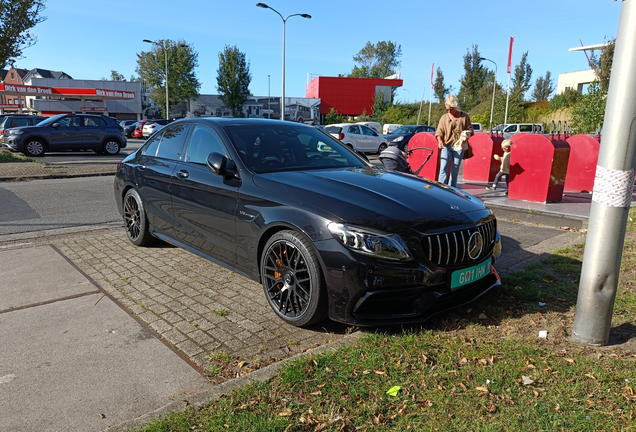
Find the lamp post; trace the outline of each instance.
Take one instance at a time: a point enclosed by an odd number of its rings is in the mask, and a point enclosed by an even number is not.
[[[271,119],[271,83],[270,74],[268,74],[268,119]]]
[[[310,19],[312,15],[304,14],[293,14],[289,15],[285,18],[276,10],[266,4],[262,3],[257,3],[256,6],[263,8],[270,9],[280,16],[283,22],[283,40],[282,63],[282,85],[281,108],[281,120],[285,120],[285,44],[286,22],[290,17],[295,16],[300,16],[304,18]]]
[[[410,103],[410,91],[407,89],[403,88],[402,90],[406,91],[407,93],[408,91],[408,96],[407,103]]]
[[[497,66],[495,62],[491,60],[486,58],[480,57],[480,60],[483,60],[491,62],[495,65],[495,75],[493,85],[493,94],[491,107],[490,126],[489,125],[491,133],[492,132],[493,126],[493,119],[494,105],[496,86]]]
[[[150,43],[156,45],[161,46],[164,52],[165,56],[165,74],[166,96],[166,119],[168,119],[169,113],[169,100],[168,77],[168,59],[166,45],[165,41],[161,39],[161,42],[146,40],[148,39],[144,39],[143,42]],[[187,44],[179,44],[178,47],[187,47]]]

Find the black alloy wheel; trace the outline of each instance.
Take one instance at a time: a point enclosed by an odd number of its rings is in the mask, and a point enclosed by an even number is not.
[[[113,139],[109,139],[107,140],[106,140],[103,146],[104,153],[108,155],[117,155],[120,151],[120,143]]]
[[[261,261],[261,278],[266,297],[274,312],[284,321],[295,326],[307,326],[322,321],[327,316],[327,308],[326,287],[318,259],[310,242],[293,231],[282,231],[277,233],[267,242]]]
[[[382,143],[382,145],[381,143],[378,149],[378,153],[380,153],[386,149],[387,148],[387,144],[386,143]]]
[[[123,215],[126,233],[132,244],[139,246],[145,246],[153,243],[156,239],[149,233],[149,224],[146,215],[144,206],[140,196],[136,190],[130,188],[125,195],[123,201]]]
[[[31,139],[26,142],[24,147],[24,151],[25,155],[33,157],[40,157],[44,155],[45,151],[45,146],[43,142],[37,139]]]

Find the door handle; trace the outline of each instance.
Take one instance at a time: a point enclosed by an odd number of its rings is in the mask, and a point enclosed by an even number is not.
[[[188,178],[189,176],[189,172],[186,170],[181,170],[175,175],[180,178]]]

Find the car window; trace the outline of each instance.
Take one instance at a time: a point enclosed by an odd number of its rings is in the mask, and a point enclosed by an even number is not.
[[[76,116],[68,116],[60,119],[58,121],[61,127],[79,127],[80,125],[80,118]]]
[[[161,139],[161,134],[157,134],[147,140],[139,151],[140,151],[140,154],[150,156],[156,156],[159,143]]]
[[[28,126],[30,123],[30,119],[25,117],[15,117],[13,118],[9,118],[10,120],[6,122],[6,127],[8,128],[15,127]]]
[[[331,126],[333,127],[325,127],[324,130],[325,132],[330,133],[335,133],[337,134],[341,132],[342,130],[342,128],[341,127],[337,127]]]
[[[102,119],[98,117],[83,117],[82,125],[86,127],[97,127],[106,126],[106,122]]]
[[[209,154],[215,152],[226,155],[226,152],[224,147],[216,133],[204,126],[196,125],[190,138],[185,159],[186,162],[201,164],[205,165]]]
[[[358,126],[349,126],[348,132],[351,134],[361,134]]]
[[[187,124],[179,124],[168,128],[162,129],[161,139],[157,153],[157,157],[174,160],[179,160],[183,151],[183,147],[189,128]]]
[[[411,126],[402,126],[404,127],[400,127],[394,130],[392,133],[393,134],[403,135],[411,133],[413,131],[413,127]]]
[[[369,136],[375,136],[375,132],[370,128],[365,126],[360,126],[361,129],[363,134]]]
[[[511,125],[507,127],[506,127],[504,131],[504,132],[508,133],[509,132],[516,132],[516,125]]]
[[[520,125],[520,132],[532,132],[532,125]]]

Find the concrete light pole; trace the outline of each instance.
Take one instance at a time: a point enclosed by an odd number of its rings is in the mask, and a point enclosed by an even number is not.
[[[283,42],[282,65],[282,85],[281,108],[281,120],[285,120],[285,48],[286,22],[290,17],[295,16],[300,16],[304,18],[310,19],[312,15],[304,14],[293,14],[289,15],[285,18],[276,10],[266,4],[262,3],[257,3],[256,6],[263,8],[270,9],[280,16],[283,22]]]
[[[169,116],[169,105],[168,72],[168,58],[167,54],[166,41],[162,40],[160,42],[156,41],[151,41],[144,38],[143,42],[150,43],[159,46],[161,46],[164,52],[165,56],[165,74],[166,96],[166,120]],[[184,44],[180,44],[179,47],[188,47]]]
[[[268,119],[271,119],[271,83],[270,74],[268,74]]]

